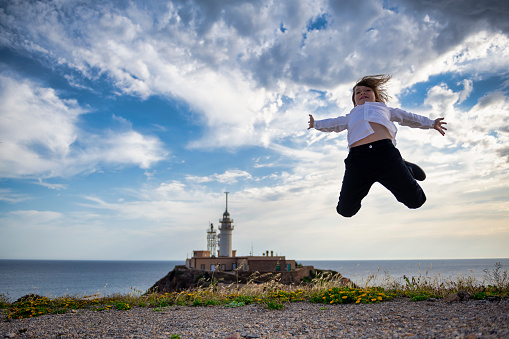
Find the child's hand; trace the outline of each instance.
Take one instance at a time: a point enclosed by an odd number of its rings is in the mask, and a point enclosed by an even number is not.
[[[434,123],[433,126],[434,130],[435,129],[444,136],[447,129],[442,125],[448,124],[442,120],[444,120],[444,118],[437,118]]]
[[[308,130],[314,127],[314,119],[312,115],[310,113],[309,115],[310,119],[308,123],[309,123],[309,125]]]

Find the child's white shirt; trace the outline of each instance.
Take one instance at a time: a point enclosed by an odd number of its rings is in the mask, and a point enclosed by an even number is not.
[[[401,125],[415,128],[428,129],[433,128],[434,121],[426,117],[412,113],[407,112],[398,108],[391,108],[380,102],[366,102],[365,104],[354,107],[349,114],[335,118],[320,120],[314,122],[314,128],[321,131],[328,132],[340,132],[348,128],[348,148],[354,143],[374,133],[374,131],[369,122],[377,123],[387,128],[391,135],[394,145],[396,145],[397,126],[392,122],[397,122]]]

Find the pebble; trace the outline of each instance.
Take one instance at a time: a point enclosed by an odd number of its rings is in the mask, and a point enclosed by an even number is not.
[[[305,302],[287,304],[283,310],[267,310],[258,305],[250,305],[234,308],[220,306],[210,307],[169,307],[162,311],[157,311],[149,307],[136,307],[127,311],[122,311],[113,309],[106,311],[81,310],[64,314],[52,314],[26,319],[7,319],[5,314],[0,314],[0,335],[4,338],[166,338],[179,334],[181,339],[194,338],[240,339],[289,338],[295,339],[332,338],[389,338],[402,337],[425,338],[509,338],[509,301],[503,300],[489,302],[472,300],[454,303],[449,303],[442,301],[432,301],[411,302],[405,299],[375,304],[324,305]]]

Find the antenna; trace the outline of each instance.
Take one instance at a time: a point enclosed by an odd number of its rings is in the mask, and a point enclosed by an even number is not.
[[[215,256],[215,254],[217,246],[217,236],[212,223],[210,223],[210,228],[207,232],[207,250],[210,251],[211,255],[214,256]]]
[[[226,210],[227,212],[228,202],[228,194],[231,192],[225,192],[226,196]]]

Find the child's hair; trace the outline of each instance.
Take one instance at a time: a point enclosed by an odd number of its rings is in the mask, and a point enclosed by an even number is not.
[[[355,107],[355,88],[358,86],[365,86],[371,88],[374,92],[377,103],[378,102],[386,103],[390,97],[387,93],[387,91],[384,85],[393,77],[387,74],[382,74],[380,75],[373,75],[365,76],[354,85],[353,89],[352,100]]]

